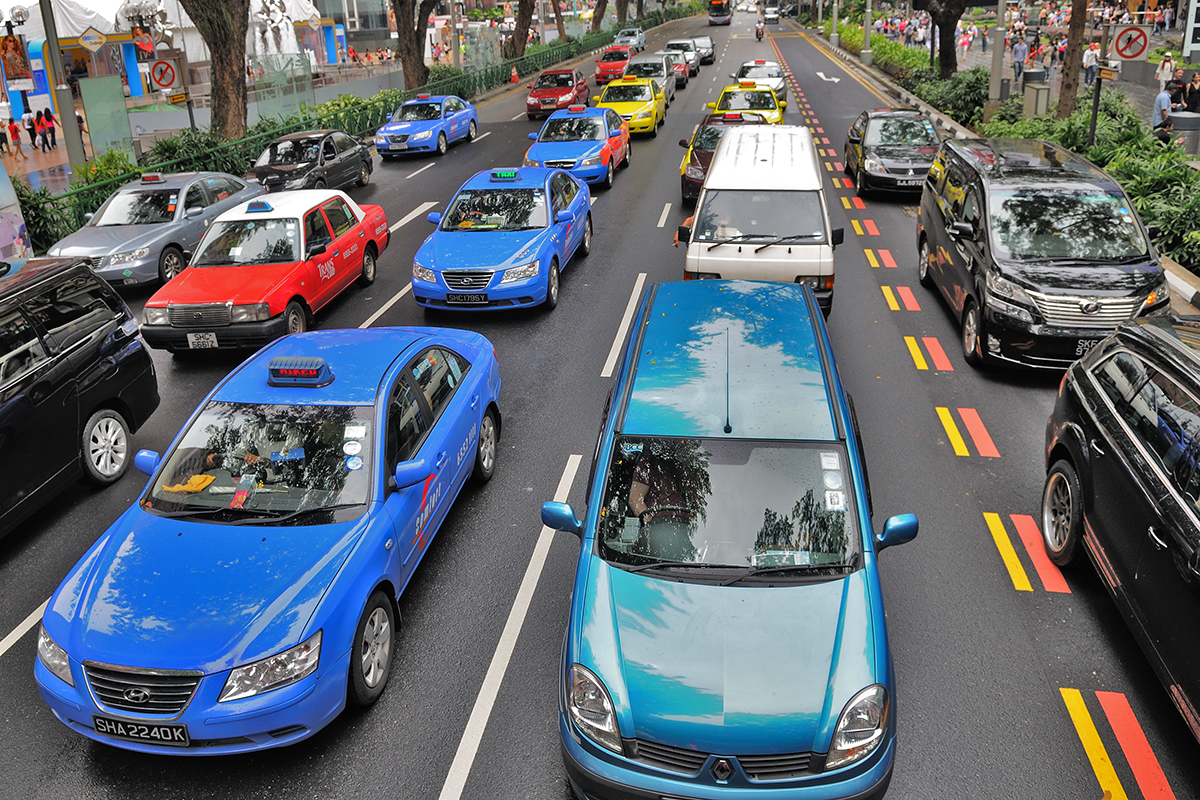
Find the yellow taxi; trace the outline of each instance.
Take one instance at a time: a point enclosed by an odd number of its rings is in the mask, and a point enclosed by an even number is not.
[[[625,76],[609,83],[601,95],[593,98],[599,108],[611,108],[629,123],[630,133],[647,133],[656,138],[658,126],[665,121],[665,93],[658,89],[653,79]]]
[[[715,103],[708,103],[707,107],[719,112],[742,111],[751,111],[761,115],[771,124],[781,124],[783,120],[783,112],[787,105],[786,101],[779,100],[771,89],[753,81],[743,81],[726,86]]]

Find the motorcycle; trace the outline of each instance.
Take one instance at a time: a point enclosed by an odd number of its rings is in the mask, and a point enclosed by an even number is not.
[[[764,32],[763,27],[760,23],[755,29],[757,41],[761,42],[763,38],[763,34]]]

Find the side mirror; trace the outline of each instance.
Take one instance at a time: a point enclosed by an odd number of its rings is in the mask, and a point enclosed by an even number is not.
[[[917,536],[919,526],[918,519],[914,514],[901,514],[887,519],[882,532],[876,535],[875,539],[877,551],[893,546],[909,542]]]
[[[601,100],[600,96],[593,96],[592,99],[593,102],[599,103]]]
[[[203,214],[203,208],[198,206],[187,207],[185,211],[185,218],[189,219],[193,219]]]
[[[705,104],[705,107],[715,110],[716,106],[716,102],[710,102]]]
[[[531,132],[527,135],[530,140],[537,141],[539,134],[538,132]]]
[[[679,142],[679,146],[686,148],[690,145],[687,139],[680,139]]]
[[[831,246],[834,248],[844,243],[844,228],[834,228],[831,233]]]
[[[438,225],[442,220],[442,212],[430,212],[427,216],[427,221],[433,224]]]
[[[1160,227],[1157,225],[1151,225],[1147,227],[1147,231],[1148,237],[1152,240],[1156,239],[1160,235],[1161,231]]]
[[[973,239],[975,235],[975,229],[970,223],[963,221],[957,221],[950,224],[948,232],[952,238],[962,238]]]
[[[528,84],[527,87],[528,89],[532,89],[533,88],[533,84]]]
[[[324,243],[316,243],[308,246],[306,253],[306,260],[310,260],[317,256],[323,255],[327,249],[327,245]]]
[[[88,212],[84,214],[85,223],[91,221],[95,215],[94,212]]]
[[[573,214],[567,210],[559,210],[555,216],[555,222],[559,224],[570,224],[574,219]]]
[[[393,114],[392,113],[388,113],[385,118],[385,121],[390,122],[392,119]]]
[[[135,456],[134,465],[137,470],[148,476],[152,476],[158,469],[160,462],[160,453],[150,450],[139,450]]]
[[[856,133],[852,130],[847,132],[847,140],[852,143],[856,144],[861,143],[862,137]]]
[[[778,101],[778,104],[781,109],[786,109],[788,104],[786,100],[780,100],[782,101]]]
[[[687,225],[680,225],[677,230],[677,234],[679,242],[684,243],[688,243],[690,240],[691,227]]]
[[[738,76],[734,73],[730,73],[729,77],[732,78],[736,79],[737,77]]]
[[[584,524],[576,518],[570,504],[555,502],[545,502],[541,509],[541,517],[543,524],[552,529],[565,531],[581,537]]]
[[[393,476],[397,488],[403,488],[423,482],[430,474],[429,467],[424,459],[415,460],[397,463]]]

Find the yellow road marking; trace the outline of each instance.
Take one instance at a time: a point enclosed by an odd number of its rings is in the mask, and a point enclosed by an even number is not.
[[[905,335],[904,339],[915,365],[918,370],[928,370],[928,365],[916,341],[915,337]],[[891,291],[890,287],[884,286],[883,290],[887,298],[891,310],[898,311],[899,307]]]
[[[825,167],[827,170],[832,172],[833,168],[831,163],[827,161],[823,162]]]
[[[969,456],[969,452],[953,418],[947,407],[937,407],[936,410],[956,455],[965,457]]]
[[[845,196],[841,196],[841,201],[845,209],[850,209],[851,207],[849,198]]]
[[[1121,784],[1084,702],[1080,691],[1076,689],[1060,688],[1060,692],[1097,778],[1101,788],[1111,800],[1127,800],[1127,796]]]
[[[861,225],[858,220],[852,220],[852,224],[855,231],[857,235],[865,235]]]
[[[1026,573],[1016,554],[1015,550],[998,514],[991,512],[984,512],[984,516],[996,546],[1007,569],[1016,590],[1032,592],[1032,586]]]
[[[864,251],[871,267],[874,268],[879,268],[879,263],[872,249],[864,249]],[[847,198],[843,197],[843,201],[846,203],[846,207],[849,208],[849,203]]]
[[[890,310],[896,311],[900,310],[899,305],[894,295],[891,287],[886,285],[881,287],[883,293]],[[911,337],[905,337],[907,341],[913,338]],[[919,349],[917,352],[919,355]]]

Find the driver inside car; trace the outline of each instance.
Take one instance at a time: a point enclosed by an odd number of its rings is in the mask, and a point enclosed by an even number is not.
[[[629,508],[641,523],[646,545],[646,554],[659,559],[674,561],[685,561],[693,558],[696,551],[691,539],[693,515],[687,504],[684,491],[669,457],[665,454],[651,452],[648,448],[641,456],[634,470],[628,501]]]

